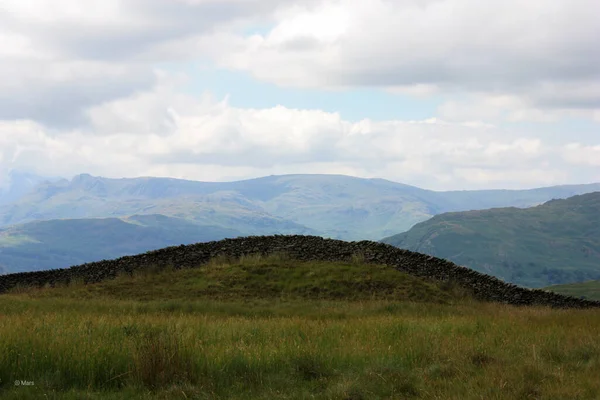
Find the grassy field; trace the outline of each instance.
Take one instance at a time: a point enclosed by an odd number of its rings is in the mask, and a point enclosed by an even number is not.
[[[300,263],[280,257],[254,258],[238,260],[218,260],[200,268],[188,270],[155,270],[93,285],[72,284],[67,287],[36,289],[20,288],[0,297],[0,398],[7,399],[383,399],[600,399],[600,310],[554,310],[543,308],[520,308],[472,301],[466,292],[452,285],[437,285],[380,266],[364,265],[358,260],[347,264]]]
[[[577,297],[583,296],[588,299],[595,300],[600,300],[600,281],[595,280],[593,281],[589,281],[577,283],[550,286],[545,289],[548,290],[567,295]]]

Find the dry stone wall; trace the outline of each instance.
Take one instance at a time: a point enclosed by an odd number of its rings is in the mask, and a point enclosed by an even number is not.
[[[177,268],[186,268],[197,267],[218,256],[239,257],[252,254],[267,254],[282,252],[297,260],[346,261],[357,255],[364,257],[365,262],[383,264],[413,275],[438,281],[452,281],[471,290],[476,298],[486,301],[499,302],[516,305],[539,305],[564,308],[577,308],[600,307],[600,302],[581,299],[540,290],[530,290],[506,283],[498,279],[435,257],[396,248],[390,245],[371,241],[349,242],[312,236],[285,235],[256,236],[170,247],[134,256],[128,256],[113,260],[106,260],[63,269],[12,274],[0,276],[0,294],[18,286],[39,286],[63,284],[75,280],[91,283],[113,278],[122,273],[128,273],[155,266],[171,266]]]

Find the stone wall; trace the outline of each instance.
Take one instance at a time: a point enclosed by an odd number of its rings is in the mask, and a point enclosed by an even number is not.
[[[577,308],[600,307],[600,302],[574,298],[540,290],[530,290],[506,283],[498,279],[457,265],[445,260],[397,248],[390,245],[370,241],[348,242],[312,236],[285,235],[247,237],[165,248],[139,255],[123,257],[115,260],[95,262],[64,269],[11,274],[0,276],[0,294],[16,286],[38,286],[62,284],[75,280],[91,283],[113,278],[123,272],[131,272],[154,266],[172,266],[176,268],[184,268],[197,267],[208,262],[211,258],[222,255],[236,258],[244,255],[283,252],[295,259],[302,260],[345,261],[352,259],[353,255],[361,255],[367,263],[385,264],[410,274],[438,281],[453,281],[464,287],[470,288],[478,299],[517,305],[540,305],[564,308]]]

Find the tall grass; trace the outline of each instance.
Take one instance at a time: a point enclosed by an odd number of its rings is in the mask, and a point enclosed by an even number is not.
[[[223,312],[162,312],[159,308],[142,310],[116,300],[107,301],[99,312],[57,307],[56,311],[47,312],[41,307],[18,313],[6,313],[5,309],[16,295],[1,298],[0,355],[1,396],[17,398],[25,393],[53,393],[63,395],[72,392],[76,398],[83,393],[122,394],[163,398],[176,388],[190,398],[293,398],[312,397],[326,399],[363,398],[506,398],[597,398],[600,394],[600,344],[598,340],[599,314],[593,311],[562,311],[542,309],[520,309],[497,305],[460,306],[413,304],[406,305],[383,302],[373,304],[342,302],[320,305],[326,317],[289,311],[286,316],[229,315]],[[13,387],[15,379],[35,381],[33,387]],[[52,304],[58,299],[45,299]]]
[[[120,288],[131,287],[126,299],[109,291],[95,291],[95,285],[26,291],[0,296],[0,398],[111,399],[281,399],[411,399],[600,399],[600,313],[596,310],[553,310],[545,308],[523,308],[466,301],[446,304],[378,299],[343,300],[296,298],[230,298],[215,300],[210,298],[138,300],[136,291],[155,278],[151,275],[118,278],[112,283]],[[243,265],[265,266],[265,259],[246,259]],[[174,276],[197,279],[190,271],[171,271]],[[33,386],[14,386],[14,380],[33,382]],[[73,293],[80,295],[85,292],[102,294],[94,297],[73,297]],[[228,262],[214,263],[213,267],[228,269]]]

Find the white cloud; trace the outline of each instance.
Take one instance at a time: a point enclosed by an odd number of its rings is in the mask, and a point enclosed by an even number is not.
[[[467,120],[554,121],[567,115],[599,120],[600,110],[600,54],[597,50],[599,3],[594,0],[533,0],[525,3],[515,0],[430,0],[426,1],[346,0],[99,0],[76,1],[4,0],[0,12],[0,114],[0,119],[32,119],[51,126],[71,127],[83,124],[86,108],[152,88],[156,82],[153,72],[157,63],[193,60],[212,60],[220,66],[248,71],[259,79],[295,87],[341,88],[367,86],[415,96],[450,95],[448,102],[440,107],[440,118],[456,121]],[[247,27],[272,27],[263,34],[247,34]]]
[[[243,38],[217,35],[204,48],[220,61],[221,65],[249,71],[260,79],[284,85],[303,87],[326,87],[373,86],[410,94],[446,93],[453,94],[479,94],[490,98],[483,107],[479,106],[475,113],[493,117],[506,113],[509,120],[549,119],[565,110],[582,110],[587,117],[600,108],[600,54],[597,50],[597,39],[600,35],[600,27],[595,16],[600,15],[600,3],[594,0],[569,1],[565,0],[540,1],[495,0],[482,2],[477,0],[440,0],[424,2],[375,0],[367,2],[355,0],[324,1],[321,6],[279,15],[276,26],[267,34]],[[509,104],[497,104],[498,98],[510,98]],[[450,114],[451,102],[443,112]],[[460,115],[469,110],[461,109]]]
[[[282,173],[336,173],[385,178],[431,188],[525,187],[567,182],[600,181],[598,141],[588,133],[566,132],[561,134],[504,129],[503,121],[553,122],[565,117],[600,119],[600,54],[597,50],[599,3],[593,0],[500,1],[452,0],[402,1],[371,0],[104,0],[74,1],[4,0],[0,9],[0,179],[10,167],[32,169],[44,174],[66,176],[86,171],[99,175],[116,176],[162,175],[205,180],[232,179]],[[247,71],[260,79],[281,85],[341,90],[364,85],[410,96],[437,96],[444,100],[433,118],[416,121],[346,121],[338,113],[277,107],[261,109],[231,107],[228,102],[183,94],[179,80],[160,71],[160,64],[192,61],[211,61],[222,67]],[[247,33],[249,27],[259,27],[260,33]]]
[[[206,35],[215,31],[229,32],[239,30],[241,23],[261,23],[268,20],[281,4],[292,6],[294,1],[268,0],[88,0],[84,1],[68,0],[47,1],[37,0],[5,0],[0,7],[0,113],[0,119],[31,119],[53,127],[69,128],[82,125],[86,119],[84,112],[86,108],[127,96],[132,93],[152,89],[157,80],[153,72],[157,63],[195,59],[201,59],[208,56],[198,52],[195,43]]]
[[[583,145],[580,143],[569,143],[565,148],[563,154],[564,159],[568,162],[577,165],[581,165],[593,167],[600,167],[600,145],[590,146]]]
[[[380,177],[434,189],[508,187],[525,187],[581,181],[582,176],[600,181],[600,175],[593,161],[582,163],[582,154],[592,161],[600,148],[567,144],[545,145],[543,135],[517,133],[486,125],[455,123],[434,119],[419,121],[382,121],[364,120],[353,123],[345,120],[338,114],[314,110],[297,110],[281,106],[264,109],[248,109],[232,107],[225,100],[217,101],[208,96],[197,98],[182,95],[168,85],[158,85],[154,91],[138,94],[90,109],[91,121],[90,130],[51,131],[32,121],[1,122],[0,127],[0,171],[16,168],[30,169],[43,174],[68,176],[82,172],[115,177],[156,175],[205,180],[239,179],[279,173],[343,173],[366,177]],[[564,154],[578,154],[570,159]]]

